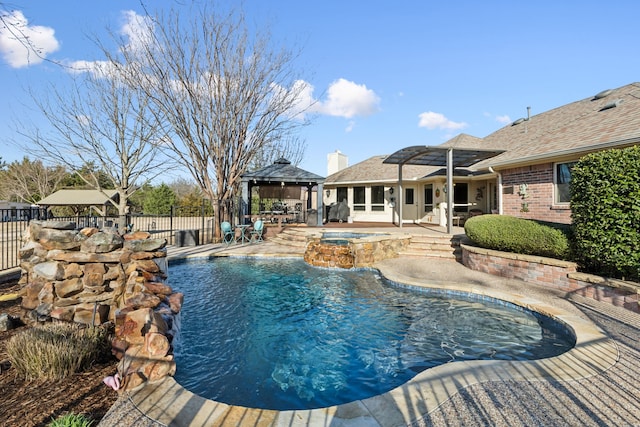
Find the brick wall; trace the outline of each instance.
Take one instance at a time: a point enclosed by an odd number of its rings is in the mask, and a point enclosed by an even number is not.
[[[624,308],[640,314],[640,284],[605,278],[576,272],[577,265],[575,263],[548,258],[503,252],[465,245],[461,245],[462,251],[462,263],[471,269],[502,277],[513,278],[562,291],[569,295],[575,294]]]
[[[568,206],[554,206],[553,163],[547,163],[536,165],[509,169],[502,171],[503,193],[503,214],[529,219],[542,220],[567,224],[571,222],[571,212]],[[519,187],[522,183],[527,185],[527,197],[523,197],[519,192]],[[526,203],[526,208],[522,205]]]

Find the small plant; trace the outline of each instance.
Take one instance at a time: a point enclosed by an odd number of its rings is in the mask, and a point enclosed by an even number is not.
[[[70,413],[53,420],[49,423],[47,427],[90,427],[94,421],[82,414]]]
[[[109,347],[110,329],[106,327],[84,327],[78,324],[62,323],[49,323],[44,325],[34,327],[12,337],[7,343],[6,350],[12,365],[17,370],[18,374],[27,380],[40,379],[57,380],[67,377],[76,372],[80,372],[90,366],[97,360],[109,354]]]

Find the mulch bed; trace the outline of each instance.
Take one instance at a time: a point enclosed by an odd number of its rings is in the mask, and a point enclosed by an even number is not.
[[[93,425],[97,425],[117,399],[118,394],[102,382],[103,377],[114,374],[117,361],[113,358],[96,363],[90,370],[76,374],[61,381],[26,381],[18,377],[16,370],[12,368],[6,350],[6,344],[12,336],[27,329],[29,325],[22,325],[14,329],[0,333],[0,425],[22,427],[46,426],[51,420],[68,413],[84,414],[95,421]],[[6,313],[14,317],[24,318],[25,312],[20,305],[20,299],[10,301],[0,301],[0,313]],[[18,284],[10,283],[0,284],[0,294],[14,293],[19,290]]]

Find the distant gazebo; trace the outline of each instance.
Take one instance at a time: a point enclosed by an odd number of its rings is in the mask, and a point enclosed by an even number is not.
[[[106,216],[107,212],[107,207],[112,202],[117,203],[119,199],[118,190],[110,189],[105,190],[85,189],[62,189],[53,193],[39,201],[38,205],[48,208],[54,206],[87,207],[96,211],[101,216]]]
[[[258,213],[275,212],[274,205],[278,202],[277,208],[286,212],[287,206],[282,204],[288,199],[302,200],[301,192],[306,189],[306,215],[317,215],[317,221],[311,221],[307,218],[307,224],[321,226],[323,222],[322,203],[322,194],[325,178],[292,165],[290,161],[284,158],[278,158],[273,164],[258,170],[243,174],[241,179],[242,189],[242,203],[241,207],[243,218],[248,218],[252,212],[252,197],[253,189],[257,187],[260,200],[265,199],[277,201],[271,206],[258,206]],[[312,195],[316,187],[315,210],[312,205]]]

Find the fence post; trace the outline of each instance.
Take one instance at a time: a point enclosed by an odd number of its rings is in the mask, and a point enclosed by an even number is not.
[[[172,205],[170,208],[170,227],[169,225],[170,231],[170,237],[169,237],[171,244],[175,244],[174,239],[173,224],[173,220],[175,212],[175,207]]]

